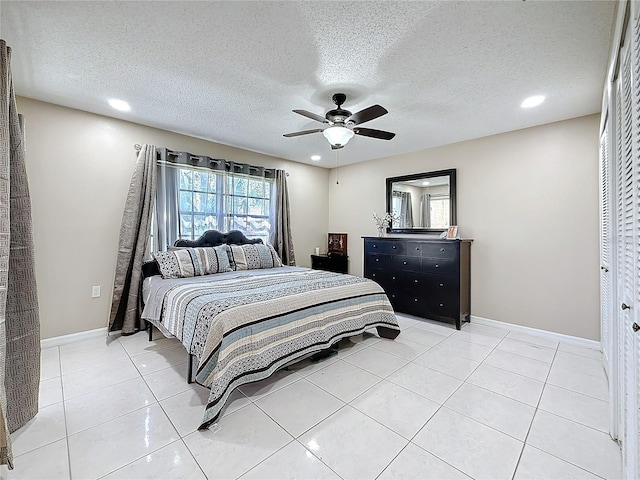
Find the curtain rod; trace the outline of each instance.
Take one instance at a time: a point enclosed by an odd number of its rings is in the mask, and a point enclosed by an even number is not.
[[[141,150],[142,146],[141,144],[136,143],[134,146],[135,150],[139,152]],[[174,155],[178,155],[176,153],[168,149],[165,149],[169,152]],[[288,177],[289,175],[289,173],[285,171],[286,176]],[[265,168],[265,170],[274,170],[276,169],[271,169]]]

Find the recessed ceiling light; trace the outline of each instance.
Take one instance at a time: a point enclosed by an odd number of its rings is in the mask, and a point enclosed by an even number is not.
[[[319,155],[313,155],[309,158],[313,161],[317,161],[321,160],[321,156]]]
[[[125,101],[117,99],[109,99],[108,102],[111,107],[117,110],[122,111],[130,111],[131,109],[130,105]]]
[[[430,184],[430,183],[429,181],[425,181],[421,184],[425,186]]]
[[[527,98],[522,102],[521,107],[524,108],[531,108],[539,105],[543,103],[545,99],[545,95],[536,95]]]

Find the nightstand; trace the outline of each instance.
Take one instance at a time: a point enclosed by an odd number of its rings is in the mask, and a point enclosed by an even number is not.
[[[312,269],[324,270],[339,273],[348,273],[348,256],[338,255],[312,255],[311,254]]]

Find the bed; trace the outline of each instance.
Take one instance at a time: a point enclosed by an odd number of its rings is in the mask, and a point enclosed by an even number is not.
[[[379,336],[392,339],[401,332],[393,310],[383,290],[377,283],[360,277],[298,267],[281,266],[273,249],[258,239],[247,239],[239,230],[226,233],[209,231],[195,241],[178,240],[175,247],[188,248],[174,255],[192,255],[193,261],[188,268],[205,269],[204,265],[215,264],[220,273],[163,279],[168,270],[162,256],[143,266],[143,319],[160,330],[165,336],[179,339],[189,354],[191,363],[196,365],[195,380],[211,390],[200,427],[204,430],[217,420],[226,401],[234,389],[244,384],[264,379],[288,364],[329,348],[341,340],[375,328]],[[229,270],[224,263],[223,251],[229,252]],[[193,252],[204,252],[210,257],[195,257]],[[273,267],[269,261],[269,251],[272,257]],[[164,256],[174,258],[167,251]]]

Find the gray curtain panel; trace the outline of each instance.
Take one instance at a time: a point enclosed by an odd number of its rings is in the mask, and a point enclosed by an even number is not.
[[[431,206],[430,207],[431,194],[423,194],[421,198],[421,226],[424,228],[431,228],[430,210]]]
[[[414,223],[413,222],[412,199],[410,192],[403,192],[402,197],[402,215],[404,219],[404,228],[413,228]]]
[[[412,228],[414,225],[413,219],[412,202],[411,192],[398,191],[394,191],[392,196],[396,197],[400,200],[399,211],[397,212],[398,216],[397,225],[398,228]]]
[[[281,259],[283,265],[295,266],[295,260],[294,247],[291,233],[289,201],[286,172],[283,170],[275,170],[275,202],[272,202],[274,212],[269,241],[274,247]]]
[[[143,328],[140,322],[139,312],[142,277],[142,264],[149,256],[150,240],[153,212],[155,204],[157,173],[156,146],[144,144],[141,149],[138,156],[134,173],[131,180],[121,224],[117,261],[111,309],[108,327],[109,331],[121,330],[123,334],[131,334]]]
[[[40,370],[40,331],[38,301],[35,278],[33,234],[30,198],[25,163],[24,138],[17,111],[10,69],[11,49],[0,39],[0,273],[0,357],[5,359],[4,368],[0,368],[0,464],[7,464],[13,469],[11,447],[9,434],[21,427],[37,414]]]
[[[153,250],[158,251],[164,251],[170,246],[174,245],[175,241],[179,238],[179,188],[178,181],[179,167],[165,164],[167,162],[161,162],[157,167],[157,182],[155,218],[154,243]]]

